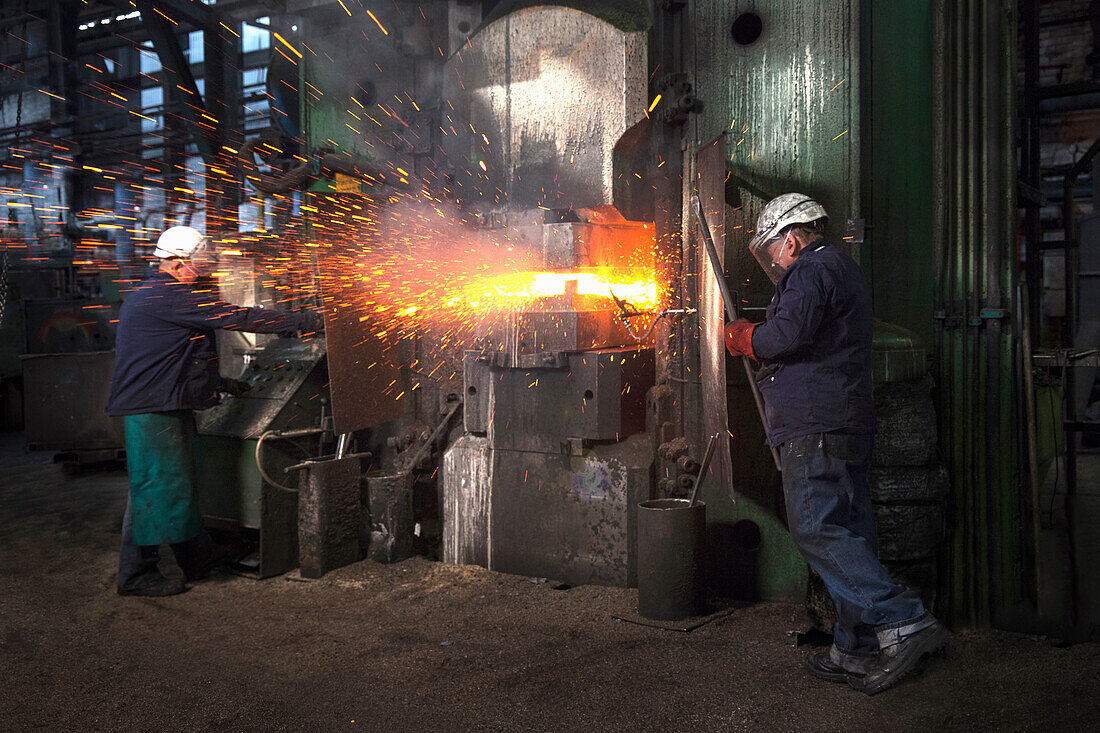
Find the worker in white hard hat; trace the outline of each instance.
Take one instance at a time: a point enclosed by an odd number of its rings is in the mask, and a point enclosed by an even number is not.
[[[209,574],[220,558],[213,544],[201,528],[195,493],[192,442],[195,431],[193,411],[208,408],[217,403],[220,381],[215,331],[221,329],[290,335],[319,333],[323,327],[320,317],[311,311],[291,312],[233,306],[211,295],[211,287],[193,287],[199,278],[210,273],[216,256],[210,239],[194,228],[176,225],[161,233],[154,252],[158,269],[127,296],[120,310],[116,339],[115,364],[106,413],[124,418],[130,494],[123,522],[117,590],[120,595],[163,596],[184,592],[185,584],[162,575],[157,568],[158,545],[169,543],[187,581],[195,581]]]
[[[871,367],[873,320],[869,289],[857,262],[824,240],[827,215],[821,204],[803,193],[788,193],[769,201],[759,217],[749,249],[777,287],[762,324],[740,319],[726,326],[726,346],[733,355],[746,355],[764,363],[756,378],[764,400],[769,444],[779,448],[789,532],[806,561],[823,579],[838,613],[831,650],[807,656],[805,669],[813,675],[873,694],[891,687],[925,656],[940,650],[946,643],[946,629],[925,609],[917,593],[894,581],[877,558],[877,538],[867,479],[875,428]]]

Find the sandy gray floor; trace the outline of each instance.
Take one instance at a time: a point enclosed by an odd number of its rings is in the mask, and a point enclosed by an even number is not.
[[[1044,640],[997,632],[958,633],[951,656],[936,659],[896,689],[874,698],[804,676],[799,667],[803,653],[789,633],[807,626],[800,606],[762,603],[687,634],[641,627],[610,618],[633,607],[634,595],[630,590],[584,587],[561,591],[529,579],[415,559],[387,567],[365,561],[311,582],[288,576],[259,582],[222,574],[168,600],[120,598],[114,594],[115,547],[126,482],[122,472],[67,477],[43,455],[23,456],[16,436],[0,436],[0,670],[6,683],[0,699],[0,729],[155,730],[571,730],[890,731],[1093,730],[1100,711],[1100,645],[1053,646]]]

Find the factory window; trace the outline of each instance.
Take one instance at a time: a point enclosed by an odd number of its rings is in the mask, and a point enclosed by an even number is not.
[[[266,75],[267,71],[266,67],[260,67],[245,70],[242,74],[242,82],[243,90],[245,95],[259,93],[263,91],[266,83]]]
[[[141,89],[140,101],[142,110],[141,128],[143,132],[151,132],[162,126],[161,114],[163,110],[163,87],[157,86]]]
[[[163,179],[150,177],[143,180],[146,185],[142,187],[142,193],[144,220],[140,215],[138,220],[143,226],[143,236],[156,236],[164,227],[164,213],[167,200],[164,185]]]
[[[201,199],[205,192],[205,183],[206,169],[202,158],[197,156],[187,158],[186,166],[187,172],[185,178],[188,187],[193,193],[196,199]]]
[[[188,46],[185,54],[191,64],[203,63],[204,59],[203,31],[194,31],[189,33],[187,42]]]
[[[264,98],[252,102],[248,102],[244,105],[245,113],[245,131],[252,132],[263,129],[270,126],[269,118],[270,106],[268,99]]]
[[[141,73],[149,74],[153,74],[161,70],[161,65],[157,53],[149,46],[142,46],[137,49],[140,56],[140,69]]]
[[[242,49],[244,53],[270,48],[270,32],[249,24],[244,24],[242,31]],[[269,17],[257,18],[257,22],[265,24],[269,22]]]
[[[750,12],[741,14],[735,19],[731,30],[734,41],[740,45],[746,46],[751,44],[758,40],[762,33],[763,27],[762,20],[759,15]]]

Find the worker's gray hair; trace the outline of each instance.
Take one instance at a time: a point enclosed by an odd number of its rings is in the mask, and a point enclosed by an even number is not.
[[[810,222],[800,223],[795,223],[788,226],[782,234],[795,230],[799,230],[808,235],[816,235],[825,233],[826,225],[828,220],[827,217],[821,217]]]

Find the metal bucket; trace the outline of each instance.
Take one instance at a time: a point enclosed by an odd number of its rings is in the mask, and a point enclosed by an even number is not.
[[[638,539],[637,558],[639,602],[638,611],[641,616],[657,620],[676,620],[705,614],[706,610],[706,595],[704,565],[706,521],[705,503],[699,501],[692,507],[687,499],[661,499],[643,502],[638,505],[637,535]]]

